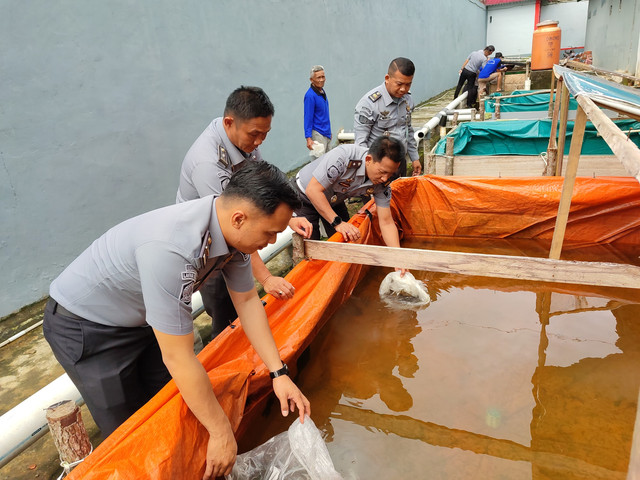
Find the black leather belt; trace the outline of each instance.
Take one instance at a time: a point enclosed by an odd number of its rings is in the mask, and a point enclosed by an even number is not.
[[[67,317],[78,320],[84,320],[83,318],[71,312],[65,308],[56,301],[54,301],[53,314],[58,313]]]

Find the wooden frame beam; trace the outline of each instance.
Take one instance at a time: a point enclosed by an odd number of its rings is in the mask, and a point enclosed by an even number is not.
[[[634,177],[640,182],[640,150],[600,109],[590,98],[578,94],[577,99],[578,103],[610,148],[614,154],[621,162],[630,175]]]
[[[510,278],[524,280],[602,286],[628,288],[640,288],[640,267],[632,265],[601,262],[589,262],[569,261],[535,257],[527,257],[401,248],[345,243],[304,240],[305,257],[314,260],[321,260],[399,268],[502,278]]]

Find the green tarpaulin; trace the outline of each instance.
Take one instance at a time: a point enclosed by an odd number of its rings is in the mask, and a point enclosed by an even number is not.
[[[551,127],[551,120],[504,120],[463,123],[436,144],[435,153],[441,155],[445,155],[446,137],[454,136],[454,155],[537,155],[547,150]],[[604,155],[612,153],[605,141],[598,134],[596,129],[591,122],[587,122],[582,150],[583,155]],[[614,122],[623,132],[629,132],[630,139],[640,147],[640,133],[632,130],[640,130],[640,123],[633,120],[618,120]],[[573,125],[571,120],[567,125],[567,139],[565,145],[565,154],[569,154]]]
[[[519,97],[504,98],[500,100],[500,104],[501,112],[532,111],[547,111],[549,107],[549,100],[550,92],[545,93],[540,93]],[[491,113],[495,111],[496,98],[502,95],[498,93],[495,93],[485,100],[485,111]],[[577,110],[577,101],[572,97],[570,97],[569,110]],[[517,90],[508,95],[518,95],[533,92],[530,90]],[[555,101],[555,93],[554,98]]]

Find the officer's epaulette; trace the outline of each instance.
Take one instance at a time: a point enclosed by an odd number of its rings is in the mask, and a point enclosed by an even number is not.
[[[347,166],[348,169],[353,168],[358,168],[361,166],[362,162],[362,160],[350,160]]]
[[[383,95],[379,92],[377,91],[368,96],[369,99],[373,102],[377,101]]]
[[[218,147],[219,162],[226,168],[229,164],[229,159],[228,154],[226,150],[221,143]]]

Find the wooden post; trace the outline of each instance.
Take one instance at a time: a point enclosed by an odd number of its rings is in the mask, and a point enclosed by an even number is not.
[[[500,109],[500,97],[497,97],[495,103],[495,110],[494,115],[496,119],[500,119],[501,118]]]
[[[551,77],[550,95],[548,111],[548,116],[551,118],[554,107],[553,105],[554,101],[554,97],[555,79],[556,81],[555,75],[553,70],[552,68]]]
[[[561,176],[562,172],[564,151],[565,147],[569,105],[569,91],[563,81],[562,83],[560,110],[560,123],[557,146],[558,148],[556,169],[555,176]]]
[[[445,168],[445,175],[453,175],[453,166],[454,144],[454,140],[453,136],[446,137],[446,144],[445,157],[446,161]]]
[[[81,413],[79,408],[74,401],[66,400],[49,406],[46,410],[46,418],[63,466],[66,471],[85,458],[91,452],[92,447],[82,420]]]
[[[447,132],[446,131],[446,127],[444,126],[440,126],[439,132],[440,138],[444,138],[445,137]]]
[[[549,147],[547,150],[547,163],[543,175],[546,176],[550,176],[555,175],[556,166],[557,152],[557,147]]]
[[[454,112],[452,120],[452,127],[453,127],[457,126],[458,122],[458,120],[459,112]]]
[[[425,173],[428,174],[435,174],[436,170],[435,159],[436,158],[434,154],[429,153],[425,158],[427,158],[427,162],[425,166]]]
[[[305,259],[304,244],[304,240],[302,236],[295,232],[292,232],[292,262],[294,267],[301,261]]]
[[[485,119],[485,103],[484,99],[480,102],[479,109],[479,121],[484,121]]]
[[[473,122],[476,121],[476,110],[477,109],[473,108],[471,110],[471,120],[469,121]]]
[[[567,166],[553,235],[549,258],[559,260],[571,204],[571,199],[575,182],[578,164],[581,152],[586,122],[587,119],[585,111],[579,105],[574,125],[573,134]]]

